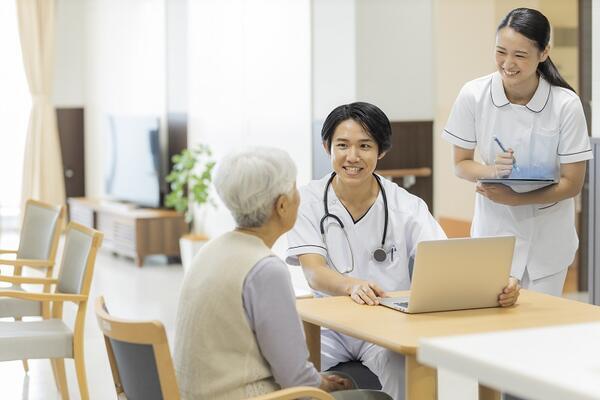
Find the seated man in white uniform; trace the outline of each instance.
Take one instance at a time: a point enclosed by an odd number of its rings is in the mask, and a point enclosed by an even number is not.
[[[184,278],[177,315],[174,362],[182,398],[188,400],[244,399],[294,386],[315,386],[327,391],[346,389],[351,385],[348,380],[335,375],[321,375],[308,360],[308,354],[301,324],[295,306],[295,298],[287,266],[270,250],[277,239],[294,225],[299,204],[299,194],[295,184],[296,167],[286,152],[273,148],[255,148],[233,154],[223,159],[219,165],[214,179],[217,192],[234,217],[237,228],[208,242],[194,258],[191,269]],[[339,391],[333,395],[339,399],[387,399],[381,391]]]
[[[409,258],[414,257],[417,244],[424,240],[446,239],[446,235],[429,212],[425,202],[392,182],[374,174],[377,163],[391,147],[391,127],[387,116],[377,107],[368,103],[359,102],[336,107],[325,120],[322,130],[322,143],[329,157],[334,172],[301,188],[301,203],[296,225],[288,234],[288,263],[302,266],[309,284],[317,295],[348,295],[358,304],[375,305],[387,291],[407,290],[410,286],[409,269]],[[341,362],[359,360],[378,376],[384,391],[397,400],[404,398],[404,356],[380,347],[330,330],[322,330],[321,343],[321,367],[326,370]],[[508,306],[516,301],[518,289],[514,280],[499,297],[500,304]]]

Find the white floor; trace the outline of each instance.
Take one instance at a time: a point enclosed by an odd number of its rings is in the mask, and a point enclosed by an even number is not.
[[[100,295],[104,296],[109,310],[112,314],[128,318],[147,319],[157,319],[163,322],[172,341],[178,293],[183,275],[181,265],[166,265],[165,257],[149,257],[143,268],[136,267],[131,260],[113,256],[105,252],[100,252],[96,264],[90,299],[86,315],[85,336],[85,350],[86,366],[91,399],[116,399],[115,393],[103,339],[93,313],[93,301]],[[20,361],[0,363],[0,399],[11,399],[49,400],[60,399],[55,387],[49,360],[30,360],[30,370],[28,375],[25,374]],[[72,360],[67,360],[66,365],[70,395],[72,399],[80,399]],[[3,234],[0,248],[9,248],[14,236]],[[72,321],[75,306],[65,305],[65,314],[68,321]],[[3,267],[2,272],[9,272],[9,268]]]
[[[179,290],[183,276],[183,269],[179,264],[167,265],[164,257],[147,257],[143,268],[136,267],[132,260],[112,255],[101,251],[97,259],[89,304],[87,311],[85,330],[85,349],[86,367],[91,399],[103,400],[116,399],[112,378],[102,336],[98,328],[93,311],[93,301],[99,296],[104,296],[109,310],[113,315],[127,318],[160,320],[165,326],[172,347],[174,336],[175,316]],[[60,397],[55,387],[49,360],[30,360],[30,374],[25,374],[20,361],[0,363],[0,400],[59,400]],[[80,399],[74,367],[72,360],[66,360],[66,367],[71,399]],[[15,248],[18,239],[16,235],[3,233],[0,237],[0,249]],[[299,268],[294,268],[292,272],[295,284],[301,287],[307,287]],[[65,315],[68,321],[72,321],[75,308],[70,305],[65,305]],[[0,266],[0,272],[10,273],[10,268]]]

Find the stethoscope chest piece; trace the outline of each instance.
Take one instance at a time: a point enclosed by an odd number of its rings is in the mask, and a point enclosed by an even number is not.
[[[383,262],[386,260],[387,256],[387,255],[386,251],[382,248],[377,248],[373,253],[373,258],[378,262]]]

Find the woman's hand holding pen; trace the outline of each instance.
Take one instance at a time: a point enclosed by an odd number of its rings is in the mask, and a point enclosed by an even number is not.
[[[514,153],[512,149],[508,149],[508,151],[497,154],[495,159],[494,168],[494,174],[493,178],[505,178],[509,176],[512,172],[514,163]]]

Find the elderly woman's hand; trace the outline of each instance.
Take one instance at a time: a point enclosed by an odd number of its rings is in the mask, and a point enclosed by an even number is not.
[[[351,381],[338,375],[331,374],[329,375],[321,375],[321,383],[319,388],[327,392],[331,392],[341,390],[346,390],[351,389],[353,385],[352,385]]]
[[[519,296],[520,288],[519,282],[515,277],[510,277],[509,280],[508,285],[503,289],[502,293],[498,296],[498,300],[499,304],[503,307],[507,307],[511,306],[515,304]]]
[[[385,291],[379,287],[376,283],[372,282],[359,280],[355,280],[355,282],[350,287],[348,291],[350,296],[352,300],[359,304],[378,305],[381,297],[385,297]]]

